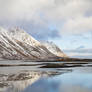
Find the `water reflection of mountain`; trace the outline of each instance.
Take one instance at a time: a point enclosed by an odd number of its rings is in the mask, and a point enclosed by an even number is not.
[[[83,73],[73,72],[71,73],[67,73],[60,75],[48,78],[44,78],[40,79],[32,84],[33,85],[29,85],[23,92],[92,92],[92,81],[91,83],[92,79],[92,74],[90,73]]]
[[[3,74],[0,74],[0,92],[22,92],[27,86],[31,85],[38,80],[44,77],[45,78],[47,78],[49,76],[53,76],[53,75],[58,73],[56,72],[42,72],[38,71],[40,72],[34,71],[29,71],[31,72],[27,71],[23,71],[23,72],[12,73],[7,75]]]
[[[19,71],[13,71],[12,69],[12,72],[6,73],[0,72],[0,92],[92,92],[92,67],[74,67],[76,68],[67,69],[69,68],[59,69],[60,68],[56,69],[58,71],[52,71],[52,69],[48,71],[47,69],[39,70],[24,70],[26,69]],[[18,70],[17,67],[16,69]]]

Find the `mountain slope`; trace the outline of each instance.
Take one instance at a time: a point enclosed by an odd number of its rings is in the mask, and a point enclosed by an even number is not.
[[[28,44],[32,46],[40,46],[41,45],[39,41],[35,40],[33,37],[28,34],[23,30],[18,28],[13,28],[15,29],[10,29],[8,32],[8,33],[12,38],[20,41],[24,43]]]
[[[43,59],[47,59],[45,60],[52,58],[57,58],[58,56],[61,57],[58,55],[56,55],[57,53],[56,54],[50,51],[53,49],[50,50],[44,45],[38,41],[36,40],[31,36],[25,32],[25,31],[18,28],[13,29],[9,30],[8,31],[2,28],[0,28],[0,58],[7,59],[29,59],[34,60]],[[54,51],[55,53],[55,50]]]
[[[59,57],[67,57],[67,55],[62,52],[60,48],[56,46],[53,42],[46,42],[42,44],[52,53]]]
[[[5,59],[19,59],[26,58],[23,50],[22,47],[21,47],[8,35],[7,30],[6,30],[2,28],[0,28],[0,56]]]

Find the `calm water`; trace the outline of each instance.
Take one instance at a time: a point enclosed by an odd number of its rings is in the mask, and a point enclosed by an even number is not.
[[[39,62],[31,62],[13,61],[0,61],[0,92],[92,92],[92,62],[79,62],[79,60],[76,64],[75,60],[73,64],[73,62]],[[49,65],[52,67],[46,68]],[[58,68],[58,65],[62,65],[60,66]],[[6,66],[6,65],[10,65],[11,66]],[[2,66],[3,64],[3,68]],[[56,66],[57,64],[57,68]],[[52,65],[53,64],[55,65]],[[18,66],[19,65],[21,66]],[[44,66],[46,67],[43,67]]]

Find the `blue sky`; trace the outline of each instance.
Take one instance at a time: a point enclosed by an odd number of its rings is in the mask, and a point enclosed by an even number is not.
[[[92,37],[92,0],[0,0],[0,26],[7,28],[18,26],[26,31],[38,40],[42,41],[43,40],[47,40],[52,41],[58,45],[62,50],[67,50],[72,49],[70,50],[77,49],[91,49],[92,47],[92,41],[91,43]],[[78,54],[80,54],[79,52]],[[70,56],[70,53],[69,54]],[[92,53],[91,54],[92,56]]]

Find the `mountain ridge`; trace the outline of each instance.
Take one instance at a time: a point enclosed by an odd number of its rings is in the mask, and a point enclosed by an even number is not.
[[[40,42],[36,40],[30,35],[23,30],[18,28],[10,29],[12,30],[7,30],[1,27],[0,28],[0,58],[5,59],[12,59],[17,60],[15,59],[22,60],[27,59],[31,60],[46,59],[48,59],[46,60],[53,58],[51,59],[61,57],[66,57],[66,55],[63,55],[64,54],[60,49],[59,53],[60,52],[63,54],[60,56],[56,55],[56,53],[53,53],[56,51],[52,52],[50,51],[52,50],[48,49],[48,47],[44,44],[43,44]],[[52,47],[53,49],[53,46]]]

